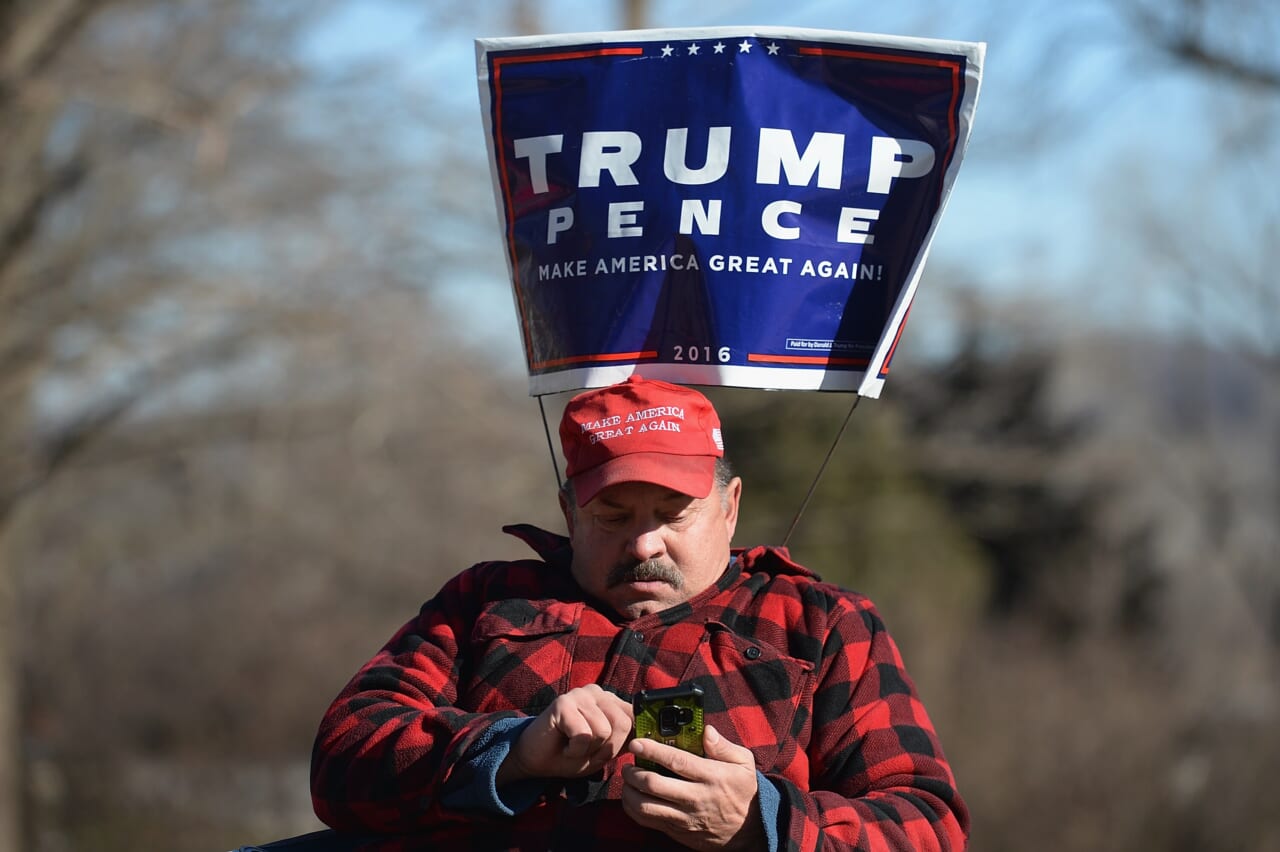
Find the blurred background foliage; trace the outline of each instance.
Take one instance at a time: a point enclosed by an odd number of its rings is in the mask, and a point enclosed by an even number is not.
[[[316,720],[348,675],[450,575],[476,560],[524,555],[497,527],[521,520],[561,528],[539,407],[525,395],[473,89],[430,83],[471,67],[471,37],[581,28],[572,3],[332,0],[8,0],[0,4],[0,850],[220,849],[313,829],[305,771]],[[897,18],[897,32],[989,40],[989,65],[973,143],[883,399],[860,404],[789,544],[799,561],[876,599],[937,722],[975,817],[974,850],[1280,850],[1280,820],[1269,781],[1280,761],[1280,192],[1280,13],[1263,0],[1087,0],[1067,8],[993,1],[962,7],[920,1]],[[712,389],[746,493],[738,544],[781,541],[853,400],[847,396]],[[413,73],[366,50],[357,23],[374,8],[408,17],[396,51],[418,61]],[[691,23],[663,2],[592,6],[602,28]],[[872,30],[871,4],[810,3],[789,11],[803,25]],[[1136,101],[1164,103],[1170,122],[1156,132],[1135,117]],[[751,3],[708,3],[707,21],[743,22]],[[1004,221],[1043,221],[1030,241],[1010,241]],[[957,252],[952,231],[987,251]],[[971,191],[1005,172],[1005,189]]]

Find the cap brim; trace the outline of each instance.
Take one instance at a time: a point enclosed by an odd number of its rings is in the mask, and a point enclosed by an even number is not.
[[[703,498],[709,495],[714,483],[715,456],[685,456],[662,453],[631,453],[610,460],[596,467],[577,474],[573,477],[574,494],[579,507],[586,506],[602,490],[613,485],[626,482],[643,482],[662,486],[694,498]]]

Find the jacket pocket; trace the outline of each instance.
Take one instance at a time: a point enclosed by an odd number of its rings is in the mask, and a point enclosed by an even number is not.
[[[803,751],[803,739],[807,738],[811,712],[799,713],[801,707],[811,708],[813,663],[788,655],[770,644],[738,634],[726,625],[715,621],[707,623],[707,630],[682,680],[700,685],[704,691],[704,721],[714,726],[727,738],[752,750],[758,768],[766,772],[783,772]]]
[[[583,604],[507,599],[488,604],[475,621],[468,645],[469,658],[464,664],[458,704],[464,709],[475,712],[518,710],[535,716],[565,690]]]

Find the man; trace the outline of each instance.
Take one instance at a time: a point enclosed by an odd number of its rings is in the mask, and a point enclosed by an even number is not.
[[[623,383],[579,394],[567,405],[560,427],[567,481],[560,498],[569,539],[525,526],[507,528],[530,544],[541,559],[477,564],[454,578],[361,669],[333,703],[321,723],[313,755],[312,788],[317,815],[339,831],[386,836],[359,848],[504,850],[775,849],[960,850],[967,844],[968,815],[933,729],[888,633],[868,599],[823,582],[775,548],[730,552],[743,485],[726,467],[718,416],[705,396],[692,389],[634,376]],[[632,697],[639,691],[683,684],[702,687],[706,711],[702,757],[648,738],[633,738]],[[637,757],[667,770],[641,769]]]

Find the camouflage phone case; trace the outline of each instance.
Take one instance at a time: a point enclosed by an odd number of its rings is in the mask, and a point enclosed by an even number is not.
[[[648,738],[699,756],[703,756],[703,690],[696,685],[689,684],[663,689],[641,691],[634,697],[635,738]],[[636,764],[642,768],[668,773],[666,769],[648,760],[638,759]]]

